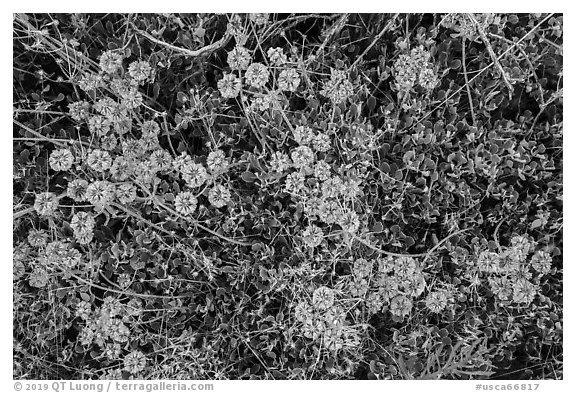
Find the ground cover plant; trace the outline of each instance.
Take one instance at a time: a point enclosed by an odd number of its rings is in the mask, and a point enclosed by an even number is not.
[[[13,17],[13,373],[15,379],[559,379],[563,378],[562,245],[563,15],[548,14],[17,14]]]

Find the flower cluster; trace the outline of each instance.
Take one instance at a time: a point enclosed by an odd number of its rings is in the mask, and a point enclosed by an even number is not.
[[[400,91],[407,92],[414,88],[417,84],[428,90],[432,90],[438,83],[438,78],[430,60],[431,56],[430,52],[426,50],[421,45],[412,49],[409,53],[401,54],[394,63],[395,77],[397,86]]]
[[[351,97],[354,91],[354,86],[349,80],[347,75],[345,71],[332,69],[330,79],[324,84],[321,94],[328,98],[335,104],[339,104],[344,102],[350,97]]]
[[[350,325],[346,319],[346,310],[339,304],[335,304],[335,295],[332,289],[325,287],[319,287],[314,291],[311,304],[307,301],[301,301],[297,303],[294,308],[294,315],[298,326],[303,336],[314,341],[319,343],[322,347],[330,351],[337,351],[345,347],[354,347],[358,345],[359,338],[358,331]]]
[[[499,253],[486,250],[479,253],[476,263],[477,270],[486,276],[492,292],[499,301],[505,303],[511,302],[526,306],[532,303],[540,285],[540,278],[550,272],[552,259],[549,253],[543,250],[538,250],[528,259],[529,254],[534,250],[534,243],[526,236],[515,236],[511,239],[509,247],[503,247]]]

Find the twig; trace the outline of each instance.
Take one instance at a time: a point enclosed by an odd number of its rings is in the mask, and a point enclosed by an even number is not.
[[[393,24],[399,15],[399,13],[396,13],[392,18],[384,27],[381,31],[375,38],[372,42],[364,51],[354,62],[350,67],[350,69],[357,65],[367,53],[381,38],[390,28]]]
[[[133,27],[136,32],[147,39],[157,44],[181,53],[187,56],[196,57],[206,54],[208,54],[223,47],[230,41],[231,35],[229,31],[227,30],[224,35],[221,39],[211,44],[196,50],[191,50],[184,48],[178,47],[168,43],[160,40],[141,30]]]
[[[439,104],[431,110],[425,115],[417,121],[413,123],[408,129],[412,129],[420,124],[448,102],[451,99],[462,91],[466,87],[462,86],[447,97]],[[522,42],[527,38],[551,17],[554,13],[550,13],[544,18],[526,34],[501,54],[498,58],[498,60],[504,57],[508,53],[514,49]],[[471,82],[477,78],[496,63],[492,62],[477,72],[477,74],[468,81]]]
[[[382,254],[398,257],[425,257],[423,261],[425,261],[430,257],[432,253],[436,250],[443,244],[451,238],[455,236],[468,231],[472,229],[468,228],[466,229],[460,230],[449,235],[442,240],[433,247],[426,253],[412,254],[405,254],[395,253],[387,251],[382,250],[372,245],[365,240],[357,236],[353,235],[353,238],[366,246],[371,249]]]
[[[508,89],[509,93],[509,98],[511,101],[514,89],[510,82],[509,82],[505,72],[502,66],[499,61],[499,59],[496,55],[484,31],[481,27],[478,22],[472,14],[468,14],[468,16],[476,26],[479,34],[487,49],[494,63],[498,69],[502,76],[504,82]]]
[[[344,27],[349,17],[349,14],[343,14],[330,28],[326,34],[326,37],[320,46],[317,50],[315,56],[319,57],[322,53],[330,40]]]
[[[362,53],[354,62],[350,67],[351,68],[352,68],[362,60],[362,59],[368,52],[382,37],[394,23],[400,14],[394,14],[394,16],[388,22],[372,42]]]
[[[470,108],[473,125],[476,129],[477,127],[476,118],[475,116],[471,91],[469,83],[467,70],[466,67],[466,63],[465,46],[466,40],[464,36],[462,39],[462,63],[465,81]]]

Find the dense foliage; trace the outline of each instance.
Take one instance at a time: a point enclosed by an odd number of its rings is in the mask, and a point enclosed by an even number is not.
[[[158,14],[18,14],[14,16],[13,103],[14,378],[31,379],[130,378],[147,379],[523,379],[562,378],[562,148],[563,18],[557,14]]]

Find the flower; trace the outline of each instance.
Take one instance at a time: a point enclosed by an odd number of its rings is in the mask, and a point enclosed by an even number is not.
[[[312,303],[314,307],[320,310],[325,310],[333,306],[335,298],[333,290],[325,286],[321,286],[313,292]]]
[[[232,69],[241,70],[246,70],[249,66],[252,60],[250,53],[245,47],[241,46],[237,46],[229,52],[228,51],[227,60],[228,64]]]
[[[409,314],[411,310],[413,305],[411,300],[407,297],[403,295],[398,295],[393,298],[390,303],[390,310],[392,314],[399,317],[403,317]]]
[[[88,128],[91,133],[96,135],[100,137],[105,136],[110,130],[110,125],[111,125],[110,121],[103,116],[99,115],[93,115],[88,120]]]
[[[411,276],[415,273],[417,269],[417,265],[415,260],[411,257],[401,256],[403,257],[399,257],[395,260],[394,271],[395,275],[399,276],[403,278],[407,278]]]
[[[180,170],[182,174],[182,177],[191,188],[199,187],[204,184],[207,179],[208,181],[208,175],[206,170],[202,164],[198,164],[190,161],[183,165]]]
[[[369,286],[368,282],[367,280],[363,278],[359,278],[355,277],[349,284],[348,290],[349,288],[350,294],[354,297],[361,297],[365,296],[368,290]]]
[[[303,322],[312,318],[313,313],[313,309],[309,306],[308,302],[298,302],[294,309],[294,315],[295,317],[298,321]]]
[[[114,180],[123,181],[127,180],[133,173],[134,169],[134,162],[128,160],[123,156],[117,156],[114,160],[110,170]]]
[[[155,150],[159,147],[159,143],[158,136],[153,134],[144,134],[138,141],[143,152],[146,152]]]
[[[68,183],[67,190],[67,196],[77,202],[82,202],[86,201],[86,190],[88,186],[88,182],[83,179],[76,179]]]
[[[342,210],[337,202],[332,200],[325,200],[321,202],[318,210],[318,214],[321,220],[325,223],[330,225],[337,222],[342,214]]]
[[[291,152],[291,157],[293,164],[296,168],[308,168],[312,166],[315,160],[314,153],[309,147],[305,146],[298,146]]]
[[[426,89],[430,90],[434,89],[439,82],[438,76],[437,75],[435,71],[430,68],[426,68],[422,70],[421,70],[419,74],[418,80],[420,85]]]
[[[343,231],[352,234],[358,231],[360,224],[359,218],[356,212],[352,211],[345,211],[337,218],[337,222],[341,227]]]
[[[302,238],[307,247],[313,248],[317,247],[321,244],[324,235],[322,229],[312,224],[311,223],[302,233]]]
[[[342,179],[338,175],[333,177],[329,178],[323,182],[321,186],[322,194],[323,198],[336,198],[340,196],[344,188]]]
[[[86,101],[79,101],[68,104],[69,113],[73,120],[78,121],[78,122],[87,120],[89,116],[90,104]]]
[[[547,274],[551,271],[551,267],[552,259],[549,253],[541,250],[538,250],[532,257],[530,262],[533,269],[542,274]]]
[[[304,126],[297,126],[293,131],[294,138],[297,143],[301,145],[308,145],[312,143],[315,137],[315,133],[314,132],[310,127]]]
[[[165,150],[160,148],[160,149],[153,151],[150,156],[150,161],[157,171],[162,171],[171,169],[172,161],[172,157],[169,152]]]
[[[435,313],[439,313],[443,311],[447,307],[448,303],[448,297],[446,291],[440,290],[435,291],[428,294],[425,300],[426,307],[431,311]]]
[[[49,281],[49,277],[47,271],[42,268],[36,268],[30,273],[29,280],[29,284],[34,287],[38,288],[42,288],[46,286],[47,285]]]
[[[283,52],[282,48],[276,47],[272,48],[269,48],[267,52],[268,58],[271,63],[276,66],[280,66],[286,63],[287,62],[287,58],[285,54]]]
[[[108,134],[100,139],[100,147],[104,150],[110,151],[114,150],[117,146],[118,145],[118,141],[115,135],[111,134]]]
[[[404,278],[402,285],[405,293],[415,298],[421,296],[425,289],[426,283],[423,273],[419,271],[414,274],[410,276]]]
[[[361,258],[354,261],[353,268],[352,270],[354,275],[359,278],[362,278],[367,277],[371,274],[373,267],[373,262],[362,258]]]
[[[512,296],[513,292],[512,284],[508,278],[504,277],[489,277],[488,280],[492,292],[501,300],[508,300]]]
[[[242,87],[241,82],[239,78],[232,74],[225,73],[222,79],[218,81],[217,86],[223,98],[228,98],[228,99],[237,97],[240,92]]]
[[[250,13],[249,15],[249,19],[257,25],[263,25],[267,23],[269,18],[269,13]]]
[[[102,86],[103,82],[102,76],[97,74],[86,74],[82,76],[78,82],[79,87],[86,92],[89,92],[97,89]]]
[[[335,104],[339,104],[345,102],[353,93],[353,84],[349,81],[345,71],[332,69],[331,72],[331,77],[329,81],[324,84],[323,88],[320,93],[331,100]]]
[[[532,283],[526,279],[522,278],[518,280],[513,284],[513,301],[517,303],[524,303],[528,304],[532,302],[536,294],[536,286]]]
[[[122,63],[123,57],[120,53],[111,51],[105,51],[100,58],[100,69],[106,73],[110,74],[114,73],[118,71],[122,68]]]
[[[314,136],[313,142],[312,140],[313,147],[316,151],[321,152],[327,152],[331,147],[331,142],[330,138],[327,134],[323,133],[319,133]]]
[[[306,185],[305,184],[305,179],[304,175],[300,172],[295,172],[288,175],[285,182],[285,192],[293,194],[298,194],[305,189]]]
[[[124,155],[127,159],[133,159],[138,157],[144,154],[144,152],[141,145],[138,140],[132,139],[128,139],[122,142],[122,151]]]
[[[378,271],[383,274],[387,274],[392,272],[394,271],[395,263],[394,257],[390,256],[385,256],[387,257],[382,257],[378,259]]]
[[[227,188],[222,185],[216,185],[209,191],[208,198],[209,202],[215,207],[220,208],[224,206],[231,201],[231,193]]]
[[[137,350],[132,352],[125,356],[124,361],[124,369],[132,374],[136,374],[139,372],[143,371],[146,365],[146,358],[142,352]]]
[[[67,149],[58,149],[60,150],[55,150],[51,152],[49,159],[49,163],[52,169],[56,171],[66,171],[70,169],[74,161],[74,157],[72,153]]]
[[[39,248],[45,246],[47,242],[48,236],[44,231],[32,229],[29,233],[27,239],[29,244],[33,247]]]
[[[300,78],[298,73],[295,69],[286,69],[280,72],[277,82],[278,82],[278,88],[283,91],[287,91],[294,92],[296,91],[300,83]]]
[[[109,169],[112,164],[112,160],[110,155],[107,151],[98,149],[94,149],[94,150],[90,152],[87,158],[87,163],[90,168],[98,172],[103,172]]]
[[[128,67],[128,72],[131,77],[136,81],[140,83],[144,82],[149,79],[151,75],[152,69],[150,65],[147,61],[135,61],[130,63]]]
[[[252,63],[246,71],[245,76],[246,83],[251,86],[257,88],[265,87],[263,86],[268,82],[269,76],[269,72],[266,66],[260,63]]]
[[[314,175],[317,179],[321,181],[325,181],[329,179],[330,177],[331,166],[325,161],[323,160],[319,160],[314,166]]]
[[[74,232],[81,233],[88,232],[92,232],[95,226],[95,220],[93,216],[89,213],[83,211],[75,213],[70,223],[70,227],[72,228]]]
[[[500,258],[498,254],[493,252],[486,251],[482,251],[478,256],[477,265],[479,270],[484,272],[491,273],[495,273],[499,272],[500,268],[499,269],[500,263]]]
[[[196,210],[197,206],[197,198],[190,192],[180,192],[175,198],[175,208],[177,212],[181,214],[186,216],[190,216]]]
[[[50,192],[45,192],[36,195],[34,206],[35,211],[42,217],[48,217],[53,216],[57,209],[59,205],[59,201],[55,194]]]
[[[141,106],[143,102],[143,98],[141,93],[135,88],[130,88],[122,94],[121,98],[122,98],[121,102],[126,108],[131,109],[135,109]]]
[[[100,99],[94,104],[94,109],[100,114],[108,118],[114,113],[115,109],[118,105],[118,103],[113,100],[113,99],[109,97],[105,97]]]
[[[92,308],[91,303],[83,300],[76,305],[76,307],[74,315],[86,321],[89,319],[92,312]]]
[[[95,181],[89,184],[86,190],[86,197],[87,201],[99,208],[101,208],[108,204],[113,200],[114,196],[114,188],[113,184],[107,181]]]
[[[291,161],[287,154],[280,152],[273,152],[270,163],[270,168],[276,172],[281,173],[289,169],[291,165]]]
[[[206,164],[211,174],[215,175],[219,175],[225,173],[228,167],[228,159],[223,151],[218,149],[209,153],[207,157]]]
[[[16,281],[20,279],[25,273],[26,268],[22,260],[14,259],[13,262],[13,281]]]
[[[526,258],[527,254],[533,249],[533,244],[527,236],[514,236],[511,240],[511,248],[515,249],[521,257],[522,259]]]
[[[143,122],[143,123],[141,127],[142,136],[145,137],[153,136],[158,137],[158,136],[160,132],[160,127],[157,122],[150,120]]]

